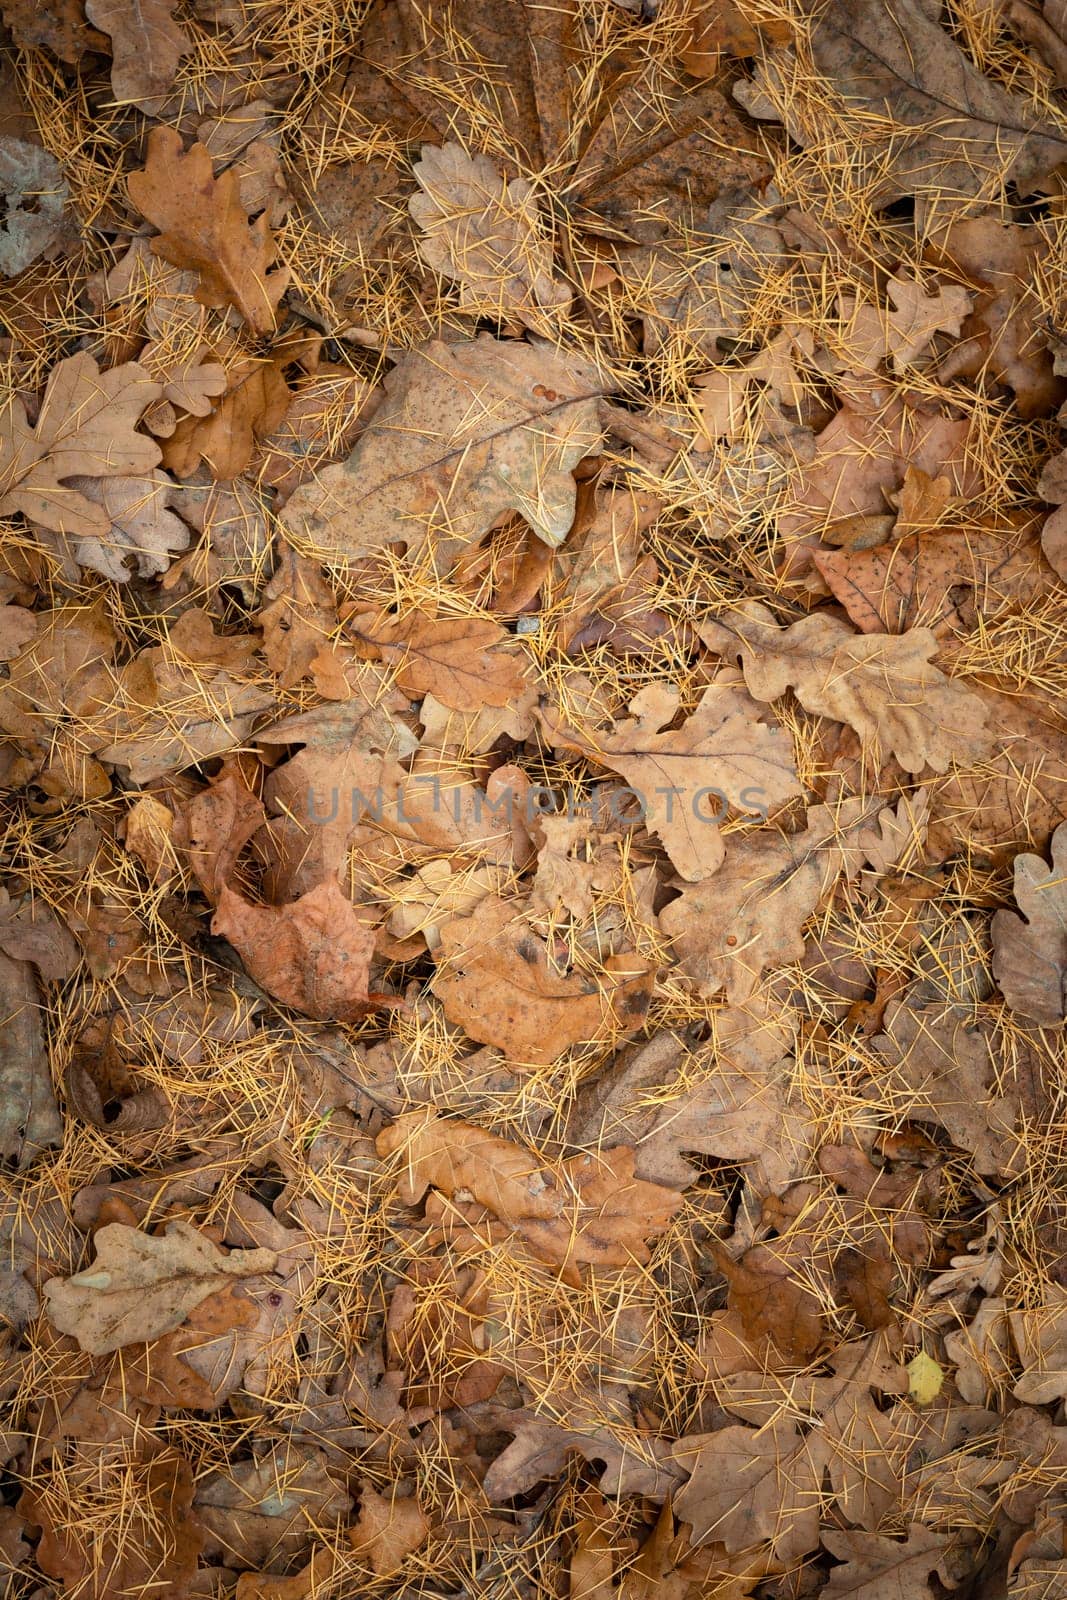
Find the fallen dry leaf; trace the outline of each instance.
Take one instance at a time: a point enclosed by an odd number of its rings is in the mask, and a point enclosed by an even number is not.
[[[1067,1015],[1065,972],[1067,968],[1067,900],[1064,887],[1067,870],[1067,826],[1061,825],[1051,837],[1052,867],[1048,867],[1042,858],[1028,853],[1014,858],[1014,893],[1021,915],[1002,909],[994,915],[991,930],[994,947],[993,973],[1009,1007],[1042,1026],[1057,1026]]]
[[[68,1278],[49,1278],[44,1287],[49,1317],[61,1332],[72,1334],[83,1349],[100,1356],[126,1345],[156,1338],[178,1328],[197,1305],[224,1286],[229,1278],[246,1278],[275,1269],[277,1254],[267,1249],[238,1250],[225,1254],[188,1223],[176,1219],[159,1238],[120,1223],[109,1224],[95,1233],[96,1257],[91,1267]]]
[[[186,1593],[195,1577],[204,1535],[192,1511],[193,1475],[189,1462],[175,1451],[144,1438],[140,1452],[111,1449],[109,1463],[111,1482],[126,1486],[132,1499],[119,1534],[100,1513],[104,1495],[99,1486],[102,1463],[98,1452],[86,1447],[76,1452],[72,1463],[56,1483],[26,1488],[19,1500],[20,1514],[43,1530],[33,1556],[44,1574],[63,1583],[65,1593],[83,1595],[88,1600],[106,1600],[156,1587],[176,1595]]]
[[[404,356],[385,380],[385,397],[346,463],[326,467],[315,482],[298,487],[286,504],[282,521],[294,535],[302,535],[324,554],[352,559],[403,542],[411,555],[421,550],[432,530],[438,563],[443,568],[469,543],[479,540],[505,511],[517,511],[547,544],[557,545],[565,538],[574,517],[575,491],[571,468],[597,448],[602,436],[597,407],[605,380],[585,358],[560,355],[548,347],[499,341],[486,335],[448,346],[438,340]]]
[[[545,238],[536,192],[524,178],[508,181],[486,155],[469,155],[460,143],[451,142],[440,147],[425,145],[413,171],[421,191],[409,200],[409,213],[421,230],[418,249],[425,264],[460,284],[460,303],[503,319],[513,314],[537,329],[544,324],[543,310],[558,310],[569,304],[572,291],[554,277],[551,246]]]
[[[180,59],[193,50],[193,43],[173,18],[174,0],[85,0],[88,20],[111,37],[112,55],[111,82],[115,100],[137,104],[163,94],[171,87]]]
[[[174,846],[187,852],[190,865],[204,893],[213,904],[217,904],[244,847],[266,821],[266,814],[261,803],[247,786],[239,769],[224,771],[210,785],[177,811],[173,833]]]
[[[935,1572],[950,1589],[956,1586],[952,1563],[948,1557],[951,1540],[913,1523],[904,1542],[857,1531],[823,1533],[823,1543],[834,1557],[845,1564],[834,1569],[824,1593],[828,1600],[930,1600],[932,1593],[928,1580]]]
[[[662,1232],[682,1201],[675,1191],[633,1177],[633,1149],[622,1146],[604,1156],[582,1154],[565,1161],[556,1172],[547,1169],[531,1153],[468,1124],[438,1117],[436,1113],[414,1112],[401,1118],[377,1138],[377,1149],[382,1158],[397,1154],[403,1158],[399,1197],[414,1206],[431,1186],[451,1196],[464,1189],[516,1230],[537,1257],[559,1267],[568,1281],[577,1281],[577,1267],[588,1263],[620,1267],[649,1260],[645,1240]]]
[[[0,272],[6,277],[15,277],[41,256],[62,242],[67,226],[65,212],[69,199],[69,188],[56,161],[39,144],[5,134],[0,137],[0,192],[4,197],[6,212],[0,231]]]
[[[943,773],[952,761],[970,761],[990,750],[993,736],[986,728],[987,712],[976,696],[929,663],[938,643],[931,630],[913,627],[905,636],[854,634],[834,617],[821,612],[779,629],[770,610],[758,602],[747,602],[739,612],[701,626],[701,637],[711,650],[741,658],[749,691],[760,701],[776,699],[791,687],[805,709],[849,724],[880,761],[891,753],[907,773],[917,773],[928,767]]]
[[[29,961],[13,959],[0,948],[0,1085],[0,1153],[6,1159],[14,1159],[18,1168],[30,1166],[47,1147],[60,1143],[63,1125],[53,1094],[50,1065],[41,1016],[41,996]]]
[[[684,889],[680,897],[661,911],[659,919],[683,974],[701,995],[711,996],[724,987],[731,1002],[740,1003],[755,993],[765,968],[801,958],[803,952],[802,926],[842,874],[850,881],[861,868],[881,816],[859,797],[835,809],[819,806],[808,808],[806,828],[792,837],[763,829],[727,848],[723,864],[715,875]]]
[[[414,698],[430,691],[444,705],[460,711],[473,711],[484,705],[505,706],[520,697],[526,686],[527,661],[520,653],[501,648],[510,637],[499,624],[487,618],[469,617],[446,618],[415,614],[398,618],[370,615],[347,618],[346,633],[393,668],[396,683]]]
[[[233,305],[256,334],[268,334],[275,328],[278,303],[288,284],[287,269],[270,269],[277,251],[264,213],[252,224],[239,200],[237,174],[230,168],[215,179],[210,153],[198,143],[185,152],[180,134],[174,128],[154,127],[149,134],[146,165],[128,179],[131,200],[140,212],[160,232],[151,242],[152,251],[176,265],[199,273],[198,299],[207,306]]]
[[[473,1039],[498,1046],[510,1059],[528,1064],[551,1062],[573,1044],[609,1040],[636,1030],[643,1022],[652,985],[652,969],[647,961],[636,955],[610,955],[599,969],[567,972],[558,968],[547,945],[508,902],[488,894],[468,917],[456,919],[442,926],[432,987],[450,1020],[461,1026]]]
[[[430,1523],[414,1497],[404,1498],[382,1495],[365,1480],[361,1485],[360,1508],[356,1520],[349,1530],[349,1539],[355,1552],[364,1560],[376,1578],[390,1577],[401,1570],[407,1558],[424,1544],[430,1533]]]
[[[19,511],[57,533],[108,541],[113,520],[105,509],[70,487],[70,478],[102,478],[150,472],[161,458],[154,441],[133,431],[142,412],[162,391],[135,362],[101,372],[90,354],[82,352],[59,363],[51,372],[34,429],[29,429],[23,402],[13,393],[0,426],[0,512]]]
[[[659,836],[680,876],[692,882],[713,873],[723,859],[724,847],[719,825],[729,808],[765,815],[800,792],[791,741],[783,729],[758,720],[758,709],[744,693],[731,685],[713,685],[705,690],[697,707],[679,728],[669,728],[680,708],[680,696],[672,686],[651,684],[630,701],[631,718],[617,721],[609,733],[572,729],[560,717],[545,716],[546,731],[556,745],[577,751],[623,775],[638,800],[645,825]]]
[[[354,1020],[386,1001],[368,992],[371,959],[374,948],[374,933],[331,878],[287,906],[254,906],[229,887],[221,889],[211,931],[231,941],[252,978],[275,998],[301,1012],[321,1019]]]
[[[1032,114],[1024,102],[982,73],[919,0],[836,0],[819,14],[810,38],[817,86],[830,85],[835,98],[856,121],[866,120],[865,137],[852,145],[869,173],[873,203],[880,206],[913,195],[940,207],[978,195],[992,166],[1011,174],[1022,192],[1066,157],[1067,136]],[[744,85],[736,97],[755,114],[778,116],[786,87],[796,78],[797,64],[791,49],[771,53],[752,86]],[[784,112],[787,129],[802,144],[810,144],[812,124],[800,115],[802,100]],[[884,119],[877,131],[869,125],[873,118]]]

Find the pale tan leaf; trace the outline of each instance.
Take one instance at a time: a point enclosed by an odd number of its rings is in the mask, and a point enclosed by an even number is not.
[[[171,87],[181,58],[193,50],[192,41],[174,19],[175,0],[86,0],[86,15],[93,24],[112,37],[111,84],[116,101],[138,103],[162,95]]]
[[[513,314],[537,328],[544,321],[538,314],[542,308],[557,310],[570,302],[572,292],[554,277],[551,246],[544,236],[536,192],[524,177],[508,181],[486,155],[469,155],[460,144],[451,142],[440,147],[425,145],[413,171],[421,191],[409,200],[409,212],[422,231],[417,247],[426,265],[460,284],[460,303],[501,319]]]
[[[1051,838],[1052,867],[1036,854],[1021,854],[1014,861],[1014,894],[1021,915],[1005,910],[996,911],[991,928],[994,947],[993,972],[1009,1007],[1041,1026],[1058,1026],[1067,1014],[1067,825],[1061,823]]]
[[[518,511],[545,542],[555,546],[564,540],[574,518],[575,486],[570,471],[585,456],[594,453],[602,437],[597,404],[605,383],[597,369],[583,357],[559,354],[545,345],[496,340],[483,333],[476,340],[446,345],[438,340],[402,357],[385,381],[385,397],[347,462],[330,466],[291,495],[281,519],[294,533],[308,538],[326,555],[353,558],[402,542],[412,555],[432,537],[439,567],[446,568],[457,553],[481,538],[505,511]]]
[[[818,612],[780,629],[768,608],[751,600],[728,616],[701,626],[702,641],[720,654],[741,657],[749,691],[762,702],[778,698],[791,687],[805,709],[849,724],[881,760],[891,753],[906,771],[916,773],[928,766],[943,773],[953,761],[972,761],[992,748],[992,735],[986,730],[987,712],[977,696],[929,663],[938,646],[931,630],[913,627],[906,635],[854,634],[837,618]]]
[[[74,1335],[82,1349],[98,1355],[160,1336],[179,1327],[194,1308],[233,1278],[246,1278],[273,1271],[278,1261],[275,1251],[263,1248],[223,1252],[189,1223],[177,1219],[169,1224],[163,1237],[154,1237],[121,1223],[108,1224],[95,1233],[96,1257],[91,1267],[68,1278],[52,1278],[44,1285],[48,1314],[59,1331]]]

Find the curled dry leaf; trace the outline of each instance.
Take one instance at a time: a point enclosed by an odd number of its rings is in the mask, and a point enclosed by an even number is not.
[[[278,304],[289,282],[287,269],[269,270],[277,252],[265,214],[250,223],[239,198],[237,174],[230,168],[215,179],[211,157],[204,145],[196,144],[184,152],[181,136],[175,128],[154,127],[149,135],[146,166],[128,178],[130,197],[137,209],[160,233],[150,242],[153,251],[173,264],[199,273],[198,299],[207,306],[234,306],[255,333],[268,334],[275,328]]]
[[[160,1238],[121,1223],[111,1223],[95,1232],[96,1257],[91,1267],[68,1278],[52,1278],[43,1286],[50,1319],[60,1331],[74,1336],[82,1349],[100,1356],[126,1345],[154,1339],[179,1327],[195,1307],[234,1278],[246,1278],[274,1270],[278,1256],[270,1249],[235,1250],[225,1254],[186,1221],[174,1220]]]
[[[696,881],[714,872],[723,860],[724,846],[719,826],[729,807],[764,815],[800,793],[791,740],[783,728],[758,721],[758,710],[746,694],[733,686],[714,684],[705,691],[697,707],[679,728],[670,727],[680,707],[680,695],[672,686],[653,684],[640,691],[630,704],[631,717],[618,721],[609,733],[571,728],[561,718],[545,715],[546,732],[555,745],[577,751],[623,776],[638,798],[645,825],[660,837],[674,866],[685,880]]]
[[[181,58],[193,49],[192,41],[174,19],[175,0],[86,0],[86,14],[89,20],[111,37],[112,55],[111,82],[115,100],[137,104],[162,95],[171,87]]]
[[[413,555],[432,538],[440,570],[469,544],[480,540],[505,512],[517,511],[546,543],[557,546],[566,536],[574,517],[575,487],[571,471],[583,457],[594,452],[602,437],[597,404],[605,386],[601,373],[582,356],[558,353],[546,345],[499,341],[484,333],[476,339],[447,345],[438,340],[402,357],[385,380],[385,397],[346,463],[325,467],[316,481],[300,486],[287,501],[282,520],[296,535],[304,534],[323,554],[353,559],[402,541]]]
[[[128,582],[132,576],[148,577],[166,571],[174,556],[188,548],[191,532],[171,508],[174,487],[165,473],[155,471],[143,477],[116,476],[97,479],[77,476],[67,479],[67,488],[102,509],[110,524],[105,536],[85,535],[72,540],[74,561],[119,583]]]
[[[570,303],[571,291],[554,277],[551,245],[543,235],[538,196],[524,177],[508,181],[486,155],[469,155],[460,143],[451,142],[441,147],[425,145],[413,171],[421,191],[409,200],[410,214],[423,233],[417,244],[424,263],[460,284],[460,303],[501,319],[514,315],[536,327],[542,323],[541,309],[558,310]]]
[[[1034,854],[1017,855],[1014,865],[1014,895],[1021,915],[1003,909],[995,914],[992,925],[994,975],[1009,1007],[1042,1026],[1057,1026],[1067,1017],[1067,824],[1062,824],[1051,837],[1052,867]]]
[[[565,971],[558,967],[549,948],[512,904],[488,894],[468,917],[456,919],[442,926],[431,988],[441,1001],[446,1016],[477,1041],[498,1046],[510,1060],[530,1064],[551,1062],[575,1043],[604,1042],[635,1030],[643,1023],[653,984],[654,965],[636,955],[610,955],[600,969]]]
[[[740,656],[750,692],[761,701],[778,698],[790,687],[806,710],[849,724],[871,748],[879,761],[891,753],[907,772],[918,773],[928,766],[943,773],[952,761],[971,762],[992,748],[992,735],[986,730],[987,713],[979,698],[929,663],[937,648],[937,639],[930,629],[913,628],[904,636],[856,635],[834,617],[820,612],[779,629],[770,610],[753,600],[728,617],[702,625],[702,641],[720,654]]]
[[[211,930],[234,944],[250,976],[275,998],[301,1012],[323,1020],[354,1020],[391,1001],[368,991],[371,958],[374,950],[374,933],[334,881],[330,879],[287,906],[254,906],[229,887],[222,888]]]
[[[204,893],[212,903],[217,903],[228,882],[243,848],[266,821],[266,814],[261,803],[248,787],[239,768],[235,766],[230,770],[224,770],[208,787],[178,809],[173,843],[188,853],[189,863]]]

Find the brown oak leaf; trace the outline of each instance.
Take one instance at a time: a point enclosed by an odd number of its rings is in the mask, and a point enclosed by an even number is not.
[[[179,1327],[194,1308],[233,1278],[251,1277],[275,1269],[277,1254],[269,1249],[238,1250],[225,1254],[188,1223],[178,1219],[168,1224],[163,1236],[152,1236],[122,1223],[110,1223],[95,1233],[96,1258],[89,1268],[68,1278],[52,1278],[44,1285],[48,1314],[59,1331],[73,1335],[83,1350],[102,1355],[128,1344],[154,1339]]]
[[[653,985],[654,966],[638,955],[612,955],[599,967],[568,972],[557,967],[548,944],[534,932],[516,905],[488,894],[468,917],[456,919],[442,926],[440,947],[434,953],[438,965],[430,986],[441,1001],[446,1016],[479,1042],[497,1045],[509,1059],[529,1065],[552,1062],[573,1044],[611,1040],[642,1026]]]
[[[993,972],[1009,1007],[1041,1026],[1058,1026],[1067,1014],[1067,824],[1061,824],[1051,839],[1052,867],[1037,855],[1021,854],[1014,861],[1014,894],[1021,916],[1007,910],[996,911],[991,930],[994,945]]]
[[[331,878],[287,906],[253,906],[228,886],[222,889],[212,923],[212,932],[229,940],[240,955],[249,975],[275,998],[305,1014],[324,1020],[355,1020],[383,1004],[396,1003],[368,992],[374,933]]]
[[[462,711],[474,711],[483,705],[505,706],[520,698],[526,687],[527,660],[521,653],[503,647],[510,637],[497,621],[475,617],[436,617],[417,612],[396,618],[361,614],[347,619],[346,632],[392,667],[397,685],[414,698],[429,692],[446,707]]]
[[[992,748],[992,736],[986,729],[987,711],[977,696],[930,664],[938,643],[931,629],[913,628],[905,635],[854,634],[838,619],[822,612],[807,616],[785,628],[779,628],[767,606],[750,600],[729,616],[704,624],[699,631],[704,643],[721,654],[740,656],[750,692],[761,702],[778,698],[790,687],[806,710],[849,724],[881,761],[892,754],[906,772],[917,773],[928,767],[943,773],[953,760],[972,761]]]
[[[277,252],[265,213],[251,224],[239,200],[237,175],[231,167],[215,179],[211,154],[202,144],[195,144],[186,152],[177,129],[156,126],[149,135],[145,168],[130,175],[128,186],[132,203],[160,233],[151,242],[152,251],[179,267],[197,271],[200,281],[198,297],[205,306],[233,305],[257,334],[268,334],[275,328],[278,304],[288,284],[288,269],[269,270]]]
[[[175,0],[86,0],[86,14],[90,22],[111,36],[112,54],[111,83],[115,100],[137,104],[163,94],[171,87],[181,58],[193,50],[192,41],[173,18]]]

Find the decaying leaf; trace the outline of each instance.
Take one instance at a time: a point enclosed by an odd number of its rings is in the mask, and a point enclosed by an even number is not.
[[[537,328],[541,309],[560,309],[570,302],[571,291],[553,276],[551,247],[544,238],[536,193],[526,179],[507,180],[486,155],[469,155],[458,142],[451,142],[441,147],[423,146],[422,157],[413,170],[421,191],[409,201],[410,213],[423,232],[418,247],[425,263],[460,284],[462,304],[495,311],[500,318],[513,313]]]
[[[566,536],[574,517],[575,487],[570,470],[599,444],[602,434],[597,410],[605,379],[584,357],[559,355],[546,345],[502,342],[485,335],[449,346],[438,340],[402,358],[385,381],[385,398],[346,463],[324,468],[317,481],[299,487],[286,504],[282,520],[294,534],[305,534],[323,554],[352,559],[401,542],[413,556],[432,538],[437,564],[443,570],[464,547],[481,539],[503,512],[517,511],[546,543],[557,546]]]
[[[976,696],[929,663],[938,643],[930,629],[912,628],[905,636],[855,635],[834,618],[821,612],[779,630],[769,609],[751,601],[738,614],[704,625],[700,633],[708,647],[741,658],[749,691],[761,702],[777,698],[791,687],[805,709],[849,724],[880,759],[891,753],[907,772],[917,773],[928,767],[943,773],[952,760],[970,761],[991,748],[985,709]]]
[[[66,227],[65,210],[69,197],[69,188],[56,161],[40,145],[6,134],[0,137],[0,191],[3,195],[6,209],[0,232],[0,274],[13,278],[58,242]]]
[[[535,1256],[556,1266],[575,1281],[578,1266],[588,1263],[617,1267],[649,1260],[645,1241],[663,1231],[681,1202],[677,1192],[633,1177],[633,1149],[622,1146],[605,1156],[578,1155],[551,1171],[530,1152],[468,1124],[416,1111],[398,1120],[377,1138],[380,1156],[401,1155],[400,1198],[415,1205],[431,1186],[450,1196],[464,1190],[517,1230]]]
[[[264,213],[252,224],[239,200],[237,174],[229,167],[216,180],[209,151],[198,143],[185,152],[180,134],[173,128],[155,127],[149,135],[146,166],[129,177],[130,198],[141,213],[160,233],[150,242],[154,252],[177,266],[199,273],[198,299],[208,306],[233,305],[256,333],[267,334],[275,327],[278,303],[288,284],[288,271],[271,267],[277,251]]]
[[[995,914],[992,925],[995,977],[1009,1007],[1042,1026],[1057,1026],[1067,1016],[1067,992],[1064,987],[1067,962],[1067,825],[1061,825],[1051,837],[1052,868],[1036,855],[1017,855],[1014,865],[1014,893],[1021,915],[1002,909]]]
[[[724,863],[715,875],[684,889],[682,895],[660,913],[660,926],[669,938],[684,975],[702,995],[713,995],[723,987],[732,1003],[742,1002],[755,992],[765,968],[801,958],[803,951],[802,926],[841,875],[850,881],[860,869],[877,830],[879,814],[860,798],[845,801],[838,809],[809,807],[805,830],[791,836],[761,830],[748,839],[726,848]]]
[[[193,49],[192,42],[173,18],[174,0],[86,0],[86,14],[91,22],[111,37],[112,49],[111,82],[115,100],[137,103],[165,93],[171,87],[180,59]]]
[[[162,391],[135,362],[101,372],[93,358],[84,351],[59,363],[52,371],[33,430],[29,427],[22,401],[12,394],[0,426],[0,512],[20,511],[55,532],[108,541],[113,521],[107,510],[70,487],[69,480],[82,477],[95,479],[150,472],[161,457],[154,441],[134,431],[142,411]]]
[[[935,1572],[949,1588],[956,1586],[949,1554],[950,1540],[917,1524],[909,1528],[905,1543],[873,1534],[854,1531],[823,1534],[823,1543],[834,1557],[845,1564],[834,1569],[824,1592],[828,1600],[907,1600],[928,1600],[933,1593],[929,1580]]]
[[[414,1497],[383,1496],[365,1481],[361,1490],[359,1514],[349,1531],[349,1538],[355,1553],[364,1560],[376,1578],[390,1577],[402,1568],[407,1557],[423,1545],[430,1533],[430,1524]]]
[[[631,1032],[642,1025],[652,985],[651,965],[639,956],[610,955],[600,969],[566,971],[558,969],[545,942],[508,903],[494,896],[486,896],[469,916],[444,924],[432,986],[448,1017],[478,1041],[497,1045],[510,1059],[528,1064],[552,1061],[573,1044],[612,1039]]]
[[[195,1307],[234,1278],[245,1278],[272,1271],[277,1264],[276,1252],[267,1249],[237,1250],[225,1254],[188,1223],[176,1219],[160,1238],[121,1223],[108,1224],[95,1233],[96,1257],[91,1267],[66,1279],[53,1277],[44,1286],[49,1317],[61,1332],[73,1334],[82,1349],[98,1355],[166,1334],[180,1326]]]
[[[546,729],[555,744],[579,751],[622,775],[638,798],[645,825],[660,836],[675,868],[691,882],[713,873],[723,859],[724,846],[719,826],[730,808],[765,815],[799,793],[791,741],[783,729],[758,720],[758,710],[744,693],[729,685],[712,685],[680,728],[670,728],[681,706],[678,692],[669,685],[649,685],[630,702],[631,717],[618,721],[609,733],[571,729],[559,718],[546,718]]]
[[[397,685],[414,697],[430,692],[444,705],[460,711],[474,711],[483,705],[505,706],[520,697],[526,685],[526,661],[517,651],[500,648],[509,637],[499,623],[476,617],[445,618],[415,615],[395,619],[376,616],[349,618],[347,630],[362,646],[393,666]]]
[[[0,1152],[6,1160],[13,1158],[19,1168],[29,1166],[47,1147],[60,1143],[62,1123],[53,1095],[50,1066],[41,1016],[41,996],[29,961],[15,959],[0,949]]]
[[[858,121],[867,118],[860,152],[871,176],[874,203],[884,205],[902,197],[920,196],[940,206],[974,196],[986,185],[990,171],[1011,176],[1023,191],[1065,158],[1067,136],[1032,113],[1025,102],[982,74],[921,0],[835,0],[819,14],[810,38],[818,85],[829,85],[837,101]],[[801,103],[787,110],[787,93],[799,70],[791,50],[773,52],[753,91],[746,85],[737,97],[758,115],[784,115],[790,133],[804,145],[812,141],[812,124],[801,114]],[[873,119],[882,119],[877,132],[869,126]]]
[[[316,887],[288,906],[254,906],[229,887],[222,888],[212,923],[213,932],[231,940],[251,976],[275,998],[308,1015],[323,1019],[352,1020],[374,1009],[384,998],[368,993],[370,962],[374,947],[373,932],[342,893],[333,879]]]

